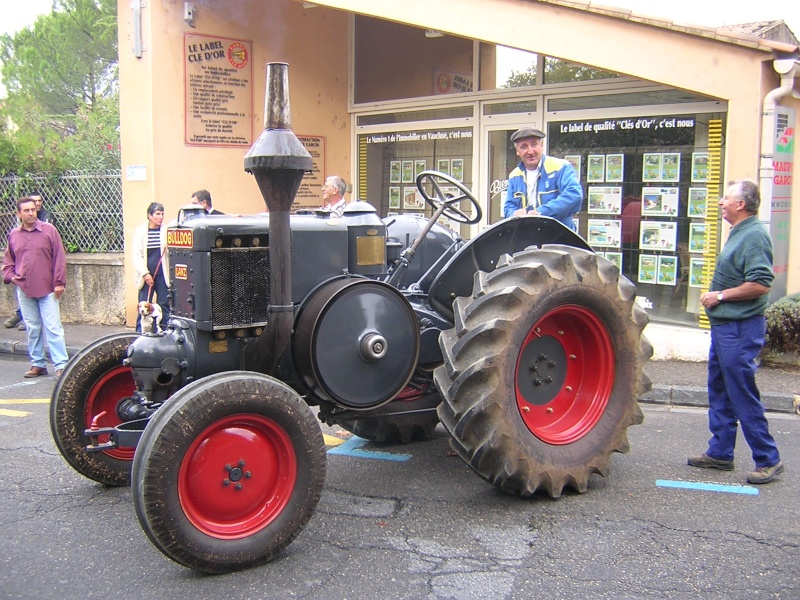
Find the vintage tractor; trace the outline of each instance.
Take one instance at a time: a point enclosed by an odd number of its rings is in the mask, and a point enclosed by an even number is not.
[[[325,480],[326,450],[318,419],[373,441],[387,443],[429,438],[440,421],[456,453],[481,477],[500,489],[527,497],[539,490],[557,498],[565,487],[585,492],[590,474],[608,472],[611,453],[628,451],[627,428],[643,419],[636,400],[650,385],[641,371],[652,350],[642,333],[648,318],[635,302],[635,288],[611,262],[597,256],[582,238],[553,219],[536,217],[507,218],[466,241],[437,222],[442,217],[466,224],[481,219],[480,204],[463,184],[442,174],[428,171],[417,177],[417,188],[434,212],[429,219],[397,216],[382,220],[368,202],[352,202],[341,217],[320,211],[290,215],[291,203],[312,160],[290,129],[287,65],[270,64],[267,73],[266,128],[245,157],[245,169],[254,175],[270,212],[249,217],[182,217],[168,232],[173,312],[165,333],[111,335],[91,344],[70,360],[52,395],[51,428],[57,446],[69,464],[86,477],[107,485],[132,485],[136,513],[148,537],[164,554],[182,564],[204,572],[226,572],[268,562],[297,536],[315,511]]]

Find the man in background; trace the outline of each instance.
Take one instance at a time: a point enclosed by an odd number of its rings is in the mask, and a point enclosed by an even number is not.
[[[688,458],[689,466],[729,471],[734,469],[734,449],[739,424],[751,451],[756,470],[747,474],[746,481],[752,484],[766,484],[776,478],[784,469],[775,441],[769,431],[764,405],[755,381],[756,359],[765,343],[766,321],[764,315],[773,278],[773,250],[769,232],[757,216],[761,200],[758,186],[752,181],[743,180],[730,184],[719,203],[723,218],[732,226],[728,239],[718,256],[709,292],[703,293],[700,298],[711,325],[711,341],[708,363],[709,428],[712,434],[705,454]]]
[[[40,192],[37,191],[29,196],[35,202],[37,213],[37,218],[43,222],[53,224],[53,216],[43,205],[43,198]],[[4,325],[8,329],[16,327],[21,331],[25,331],[26,327],[20,308],[18,307],[16,311],[12,316],[5,320]]]
[[[335,175],[328,177],[322,187],[323,210],[328,210],[340,217],[346,205],[346,200],[343,198],[346,191],[346,183],[343,178]]]
[[[4,255],[3,268],[4,283],[15,285],[18,301],[27,326],[28,348],[32,368],[23,375],[28,379],[48,374],[43,346],[46,341],[57,376],[61,375],[68,360],[63,327],[61,321],[59,301],[65,289],[66,277],[66,258],[61,238],[55,226],[38,220],[36,202],[30,197],[23,197],[16,202],[20,224],[8,234],[8,246]]]
[[[192,194],[192,203],[202,206],[208,215],[223,215],[224,213],[213,208],[212,204],[212,200],[210,192],[204,189],[200,189]]]

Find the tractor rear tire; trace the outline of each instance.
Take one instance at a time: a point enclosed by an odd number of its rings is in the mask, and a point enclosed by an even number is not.
[[[87,452],[85,448],[90,444],[90,440],[84,433],[92,424],[93,419],[99,427],[113,427],[119,425],[122,421],[115,411],[120,400],[131,395],[136,390],[130,367],[122,365],[129,345],[139,336],[125,333],[119,333],[99,339],[83,349],[68,362],[53,391],[50,408],[50,425],[55,444],[62,455],[75,470],[90,479],[109,486],[126,486],[130,484],[131,470],[135,449],[122,447],[98,452]],[[100,442],[106,442],[109,436],[100,436]]]
[[[182,565],[205,573],[224,573],[268,563],[293,541],[313,515],[325,482],[326,451],[321,429],[312,411],[299,395],[280,381],[258,373],[238,371],[211,375],[181,389],[156,413],[143,434],[134,459],[132,490],[137,516],[148,538],[163,554]]]
[[[637,398],[651,387],[642,367],[652,354],[652,347],[642,334],[649,317],[635,302],[635,286],[619,274],[619,269],[611,262],[588,251],[564,245],[544,245],[501,257],[493,273],[476,272],[472,297],[458,297],[454,303],[455,327],[439,336],[445,364],[436,369],[434,379],[443,399],[437,412],[450,437],[453,449],[479,476],[500,489],[528,497],[540,489],[556,499],[566,486],[584,493],[591,473],[608,474],[610,454],[629,451],[627,428],[644,420]]]

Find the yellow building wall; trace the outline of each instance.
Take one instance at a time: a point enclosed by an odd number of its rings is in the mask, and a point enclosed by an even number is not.
[[[337,174],[351,182],[351,130],[348,109],[348,15],[324,8],[304,9],[301,3],[285,0],[240,0],[236,2],[196,2],[195,29],[183,22],[183,1],[148,2],[142,10],[142,58],[134,57],[134,13],[128,0],[119,0],[120,95],[125,245],[130,248],[134,230],[146,220],[146,208],[152,200],[164,203],[167,221],[175,218],[179,208],[191,202],[191,194],[198,189],[209,189],[215,208],[231,215],[263,212],[266,208],[253,177],[243,171],[243,161],[247,148],[191,147],[184,144],[184,33],[201,34],[252,41],[254,142],[263,128],[266,62],[288,61],[293,131],[299,135],[323,136],[326,141],[324,175]],[[130,251],[125,253],[127,322],[135,322],[136,293]],[[145,181],[130,181],[126,175],[129,166],[144,166]]]

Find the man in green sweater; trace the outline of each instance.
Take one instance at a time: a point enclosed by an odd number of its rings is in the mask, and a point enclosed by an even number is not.
[[[767,298],[774,275],[772,266],[773,250],[768,231],[756,215],[761,201],[758,186],[751,181],[741,180],[730,185],[719,203],[723,217],[732,227],[728,240],[718,257],[709,292],[703,293],[700,299],[711,324],[711,342],[708,364],[709,426],[712,436],[704,455],[688,458],[688,464],[695,467],[732,470],[738,420],[751,451],[756,469],[747,476],[747,482],[753,484],[768,484],[784,470],[774,438],[769,433],[765,410],[755,380],[756,365],[755,360],[764,344],[766,325],[764,314],[768,302]]]

